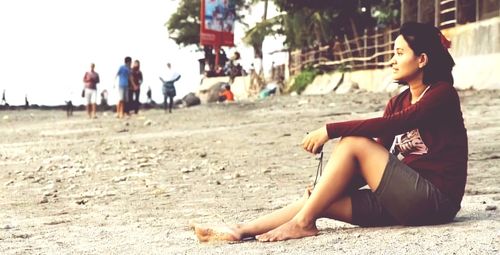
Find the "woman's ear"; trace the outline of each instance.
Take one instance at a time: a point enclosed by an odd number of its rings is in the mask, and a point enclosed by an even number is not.
[[[420,54],[418,61],[419,61],[418,66],[419,64],[419,68],[423,68],[427,65],[428,61],[428,57],[426,53],[421,53],[423,54]]]

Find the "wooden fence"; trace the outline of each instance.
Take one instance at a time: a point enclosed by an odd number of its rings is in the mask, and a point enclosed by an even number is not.
[[[341,68],[346,68],[352,70],[360,70],[382,68],[389,66],[393,51],[393,43],[399,32],[399,28],[394,29],[385,29],[381,31],[375,28],[372,32],[365,30],[363,35],[349,40],[346,35],[343,39],[338,39],[330,45],[316,47],[311,49],[303,50],[295,50],[290,53],[290,64],[289,69],[292,76],[297,74],[307,66],[318,67],[331,70],[335,70]]]

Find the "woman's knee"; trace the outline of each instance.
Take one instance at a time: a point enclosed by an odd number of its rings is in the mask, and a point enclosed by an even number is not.
[[[358,136],[350,136],[341,138],[339,143],[338,146],[346,147],[354,149],[363,149],[368,148],[365,146],[369,146],[375,142],[371,139],[366,137]]]
[[[341,151],[349,153],[360,161],[366,161],[370,159],[381,159],[388,158],[389,153],[384,147],[380,145],[370,138],[358,136],[343,137],[335,151]],[[388,161],[384,160],[384,165]],[[359,166],[362,167],[362,165]]]

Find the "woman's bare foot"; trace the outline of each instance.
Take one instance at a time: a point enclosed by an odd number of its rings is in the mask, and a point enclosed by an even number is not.
[[[294,218],[292,220],[268,232],[261,235],[256,236],[256,239],[260,241],[265,242],[282,241],[290,239],[297,239],[305,237],[317,235],[319,231],[315,225],[316,224],[305,226],[301,226]]]
[[[238,232],[236,227],[232,228],[227,226],[214,227],[194,226],[194,230],[196,235],[200,242],[223,241],[242,241],[242,236]]]

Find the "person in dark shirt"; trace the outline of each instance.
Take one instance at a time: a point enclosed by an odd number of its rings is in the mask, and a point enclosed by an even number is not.
[[[140,61],[138,60],[134,60],[130,73],[133,81],[132,86],[129,86],[129,92],[128,96],[129,100],[129,108],[125,110],[127,111],[125,112],[129,112],[129,110],[133,110],[135,114],[138,114],[140,106],[140,100],[139,102],[140,92],[140,87],[143,81],[143,74],[141,70],[140,69]]]
[[[320,152],[324,144],[330,139],[341,138],[334,150],[317,185],[307,189],[302,199],[285,207],[247,223],[221,228],[194,226],[195,233],[200,241],[221,240],[235,241],[254,237],[260,241],[279,241],[317,235],[316,221],[320,216],[362,226],[415,225],[441,224],[452,221],[459,210],[466,182],[468,153],[467,136],[458,95],[453,86],[453,78],[451,72],[454,62],[447,49],[450,44],[437,28],[426,24],[412,22],[402,25],[394,46],[394,55],[391,61],[393,79],[409,88],[390,100],[382,117],[369,119],[330,123],[307,134],[301,144],[306,151],[314,154]]]

